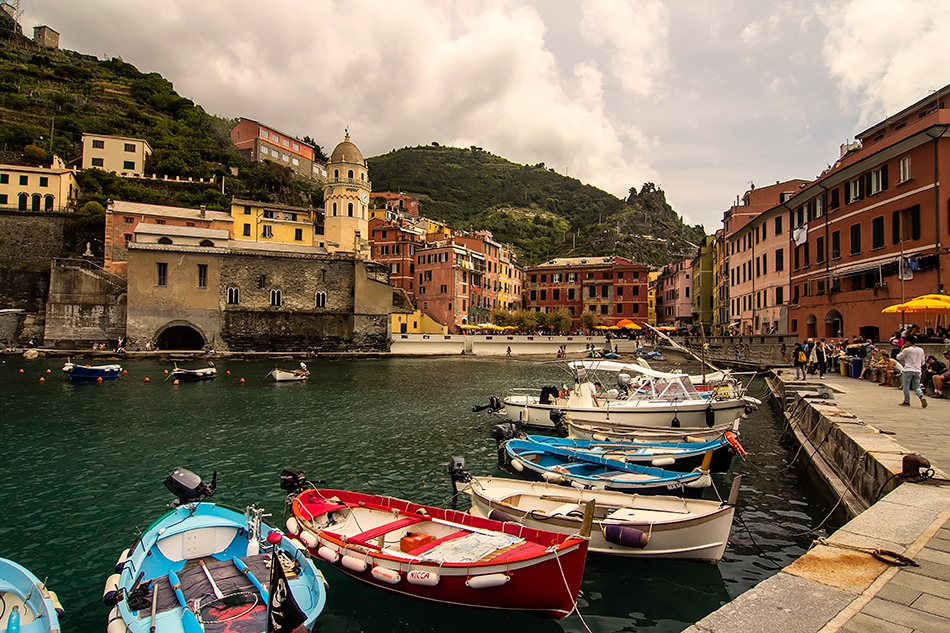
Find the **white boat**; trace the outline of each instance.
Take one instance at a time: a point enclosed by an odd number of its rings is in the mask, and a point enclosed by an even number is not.
[[[741,477],[735,477],[729,499],[725,502],[668,496],[634,495],[621,492],[582,490],[546,483],[491,477],[473,477],[461,491],[472,495],[471,513],[477,516],[518,523],[527,527],[572,534],[577,532],[581,524],[585,503],[595,501],[594,519],[591,532],[589,551],[626,557],[690,559],[715,563],[722,558],[730,534]]]
[[[301,362],[299,368],[294,370],[286,370],[275,367],[268,375],[271,378],[277,382],[301,381],[309,379],[310,373],[305,363]]]
[[[507,419],[527,426],[550,429],[558,427],[558,411],[576,421],[593,424],[630,427],[701,429],[730,426],[737,418],[761,404],[759,400],[742,394],[740,384],[727,378],[718,385],[709,381],[698,389],[688,374],[662,372],[637,364],[626,364],[607,361],[572,361],[569,365],[575,374],[574,389],[545,388],[536,393],[523,390],[510,392],[501,402]],[[598,388],[599,381],[590,375],[593,370],[616,372],[617,388],[605,389]]]

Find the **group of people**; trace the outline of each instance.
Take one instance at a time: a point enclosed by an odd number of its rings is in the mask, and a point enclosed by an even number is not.
[[[810,338],[804,343],[796,343],[792,353],[792,361],[796,371],[796,379],[804,380],[817,373],[820,379],[833,366],[838,357],[867,359],[858,378],[863,378],[867,371],[874,372],[880,386],[890,386],[895,376],[901,376],[903,399],[899,406],[911,406],[911,392],[917,396],[923,409],[927,407],[926,390],[930,387],[936,396],[942,396],[944,387],[950,377],[950,349],[943,352],[944,362],[931,355],[927,356],[919,346],[917,337],[909,332],[897,332],[889,340],[891,349],[877,349],[871,340],[861,340],[856,336],[850,341],[827,342],[823,339],[814,340]]]

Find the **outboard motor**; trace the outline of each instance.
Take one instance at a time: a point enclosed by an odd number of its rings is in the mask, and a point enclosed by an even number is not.
[[[464,457],[458,456],[453,456],[448,465],[448,473],[452,482],[453,491],[452,502],[453,510],[456,507],[457,497],[459,493],[458,486],[458,482],[466,483],[472,480],[472,474],[467,470]]]
[[[552,422],[556,431],[560,437],[568,437],[568,429],[565,421],[568,415],[562,410],[558,409],[554,409],[549,412],[549,418]]]
[[[618,373],[617,379],[618,391],[625,396],[629,394],[629,388],[632,380],[630,375],[626,373]]]
[[[199,476],[189,470],[182,468],[177,468],[165,478],[164,484],[169,491],[177,497],[177,501],[170,504],[174,507],[184,504],[200,501],[213,495],[216,488],[217,471],[213,472],[211,485],[204,484]]]
[[[518,424],[511,422],[507,422],[498,425],[494,425],[491,430],[491,437],[496,439],[497,456],[499,467],[504,468],[505,460],[505,456],[504,445],[508,440],[516,438],[520,433],[520,428]]]
[[[280,474],[280,488],[290,495],[296,495],[303,491],[309,484],[306,478],[306,474],[304,470],[299,468],[284,468]]]

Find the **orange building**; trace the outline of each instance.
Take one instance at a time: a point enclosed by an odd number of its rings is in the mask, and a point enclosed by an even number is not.
[[[885,339],[899,327],[900,315],[881,315],[881,309],[922,294],[944,292],[949,273],[947,244],[950,239],[950,197],[940,183],[950,182],[950,112],[945,107],[945,100],[950,94],[949,85],[857,135],[854,143],[842,146],[839,161],[785,203],[790,218],[791,280],[789,331],[803,337],[832,337],[858,335],[876,340]],[[922,328],[934,324],[912,317]]]
[[[323,181],[327,175],[325,164],[316,159],[314,146],[274,128],[242,117],[230,132],[232,144],[252,163],[267,160],[290,167],[297,174],[314,180]]]

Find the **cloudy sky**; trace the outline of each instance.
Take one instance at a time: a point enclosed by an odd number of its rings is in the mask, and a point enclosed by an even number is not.
[[[703,223],[709,233],[720,226],[722,213],[753,183],[760,186],[792,178],[813,178],[837,158],[840,143],[950,82],[950,4],[944,0],[847,0],[832,2],[741,0],[309,0],[21,0],[23,32],[31,35],[34,24],[47,24],[61,33],[61,47],[105,58],[119,56],[145,72],[158,72],[174,83],[176,90],[218,116],[255,118],[296,136],[311,135],[329,154],[346,129],[366,157],[431,142],[460,147],[475,145],[519,163],[539,163],[619,196],[649,180],[664,188],[673,207],[691,223]]]

